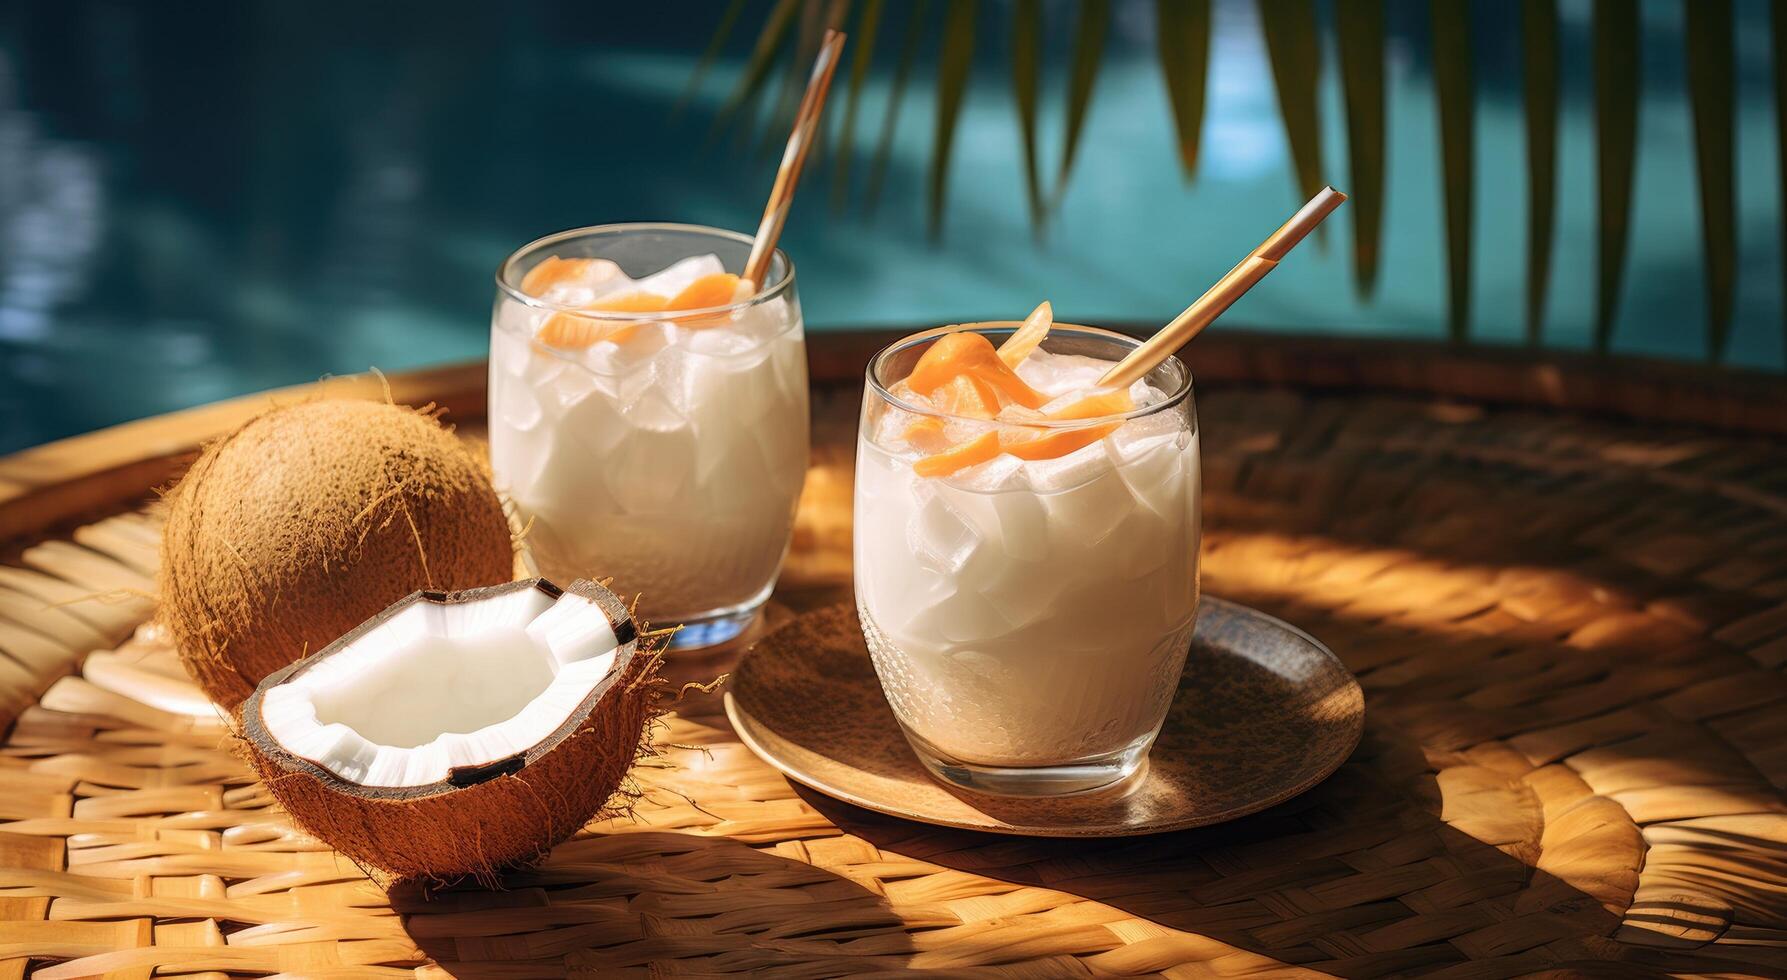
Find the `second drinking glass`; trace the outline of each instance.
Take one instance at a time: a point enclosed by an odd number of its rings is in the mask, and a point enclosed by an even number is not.
[[[750,237],[713,228],[669,224],[627,224],[578,229],[543,238],[514,253],[498,270],[490,359],[490,436],[495,482],[515,503],[528,530],[526,541],[541,574],[556,581],[613,576],[616,592],[641,595],[640,616],[658,625],[683,624],[677,646],[702,646],[731,639],[745,628],[770,593],[787,550],[808,457],[808,396],[802,320],[790,260],[777,250],[762,287],[744,296],[736,278],[752,246]]]
[[[1198,600],[1200,457],[1189,372],[1173,357],[1127,388],[1101,389],[1097,379],[1137,345],[1132,338],[1092,328],[1057,325],[1036,350],[1004,324],[969,325],[910,336],[880,353],[869,366],[858,444],[855,495],[856,602],[868,647],[888,701],[918,758],[940,779],[969,789],[1006,795],[1045,796],[1088,791],[1120,782],[1138,771],[1163,724],[1187,656]]]

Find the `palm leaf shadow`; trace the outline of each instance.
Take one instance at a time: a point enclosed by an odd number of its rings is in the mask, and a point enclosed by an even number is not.
[[[1596,117],[1596,151],[1598,182],[1598,287],[1594,342],[1595,350],[1606,353],[1610,346],[1628,243],[1639,103],[1641,37],[1637,0],[1595,0],[1593,34]]]
[[[1370,296],[1375,288],[1379,262],[1386,165],[1387,126],[1385,92],[1385,20],[1382,0],[1339,0],[1336,16],[1342,83],[1348,133],[1349,172],[1355,284],[1361,295]]]
[[[841,211],[847,203],[850,189],[850,165],[854,157],[854,146],[861,92],[871,63],[886,0],[866,0],[858,14],[854,29],[855,43],[843,122],[837,138],[836,168],[833,172],[831,201],[834,212]]]
[[[1205,110],[1212,20],[1209,0],[1156,0],[1157,52],[1174,121],[1181,167],[1188,179],[1195,176],[1200,148],[1202,122]]]
[[[1044,24],[1041,0],[1018,0],[1013,10],[1012,55],[1012,87],[1019,121],[1028,201],[1032,223],[1039,232],[1046,215],[1046,206],[1038,167],[1037,132]]]
[[[1069,77],[1063,150],[1055,197],[1058,206],[1076,158],[1100,69],[1111,19],[1111,0],[1082,0]]]
[[[715,117],[713,135],[735,120],[740,112],[753,104],[762,91],[785,38],[801,5],[800,0],[777,0],[755,41],[744,71],[734,89]]]
[[[943,37],[939,57],[937,87],[938,99],[928,197],[928,222],[933,238],[940,236],[947,194],[947,183],[951,153],[961,108],[966,95],[972,64],[978,0],[951,0],[946,6]]]
[[[1734,134],[1735,57],[1731,0],[1697,0],[1685,5],[1684,37],[1689,95],[1692,117],[1704,241],[1709,358],[1716,362],[1724,355],[1730,330],[1738,257],[1736,222]]]
[[[908,7],[908,20],[895,73],[884,112],[876,150],[865,192],[864,213],[872,216],[878,202],[890,161],[904,96],[924,33],[924,28],[929,0],[913,0]]]
[[[1469,337],[1474,209],[1474,85],[1470,43],[1469,4],[1458,0],[1432,0],[1434,77],[1439,118],[1448,266],[1448,333],[1453,342],[1462,343]]]
[[[1320,66],[1320,43],[1314,0],[1272,0],[1258,4],[1258,12],[1301,198],[1305,200],[1319,192],[1324,185],[1318,89]],[[1318,225],[1317,235],[1324,233]]]
[[[1529,211],[1525,324],[1527,344],[1537,346],[1542,339],[1544,311],[1548,296],[1554,228],[1558,113],[1560,97],[1557,0],[1524,0],[1522,13],[1524,102],[1527,149]]]

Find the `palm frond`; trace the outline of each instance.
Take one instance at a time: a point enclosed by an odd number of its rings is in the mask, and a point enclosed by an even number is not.
[[[1387,124],[1385,86],[1385,20],[1382,0],[1339,0],[1336,17],[1342,84],[1347,120],[1349,164],[1349,192],[1353,233],[1353,261],[1356,290],[1369,297],[1375,289],[1379,261],[1386,166]]]
[[[1063,152],[1056,190],[1057,201],[1064,191],[1075,159],[1101,65],[1111,18],[1111,0],[1083,0],[1075,33],[1075,42],[1070,73]]]
[[[1278,115],[1284,119],[1284,134],[1291,147],[1291,163],[1296,167],[1298,200],[1306,200],[1322,189],[1322,135],[1321,112],[1316,93],[1316,82],[1321,76],[1322,48],[1316,25],[1314,0],[1259,0],[1260,28],[1266,39],[1266,57],[1272,64],[1272,83],[1278,90]]]
[[[1449,333],[1454,342],[1463,342],[1469,335],[1473,220],[1474,159],[1474,100],[1468,3],[1457,0],[1432,0],[1435,85],[1440,127],[1448,261]]]
[[[834,211],[841,211],[847,202],[850,188],[849,173],[854,154],[853,150],[861,91],[870,66],[884,8],[884,0],[867,0],[859,11],[854,28],[855,44],[843,121],[837,140],[837,166],[833,173],[831,202]]]
[[[932,159],[929,182],[929,226],[934,237],[940,234],[946,198],[948,173],[952,148],[961,107],[966,95],[972,65],[975,23],[978,10],[977,0],[952,0],[946,4],[943,36],[939,57],[937,88],[937,105]]]
[[[1730,330],[1738,257],[1736,224],[1734,134],[1735,56],[1731,0],[1697,0],[1685,5],[1685,43],[1689,97],[1692,113],[1704,241],[1708,320],[1708,355],[1715,363],[1724,355]]]
[[[801,0],[777,0],[754,43],[746,68],[739,81],[716,117],[715,126],[716,131],[732,120],[739,111],[753,102],[762,90],[781,46],[793,22],[794,15],[800,8]]]
[[[1594,339],[1595,349],[1605,352],[1610,347],[1628,243],[1638,121],[1641,31],[1636,0],[1595,0],[1593,37],[1597,139],[1596,151],[1598,182],[1598,297]]]
[[[1012,61],[1012,84],[1020,128],[1028,199],[1033,225],[1039,229],[1045,217],[1045,205],[1037,161],[1037,128],[1043,33],[1043,16],[1041,0],[1018,0],[1013,10]]]
[[[818,121],[807,167],[810,172],[816,172],[824,168],[835,149],[835,139],[840,113],[833,112],[821,115]],[[822,48],[826,31],[843,32],[853,5],[853,0],[830,0],[824,19],[819,43]],[[808,71],[810,76],[812,62],[808,61]],[[814,54],[814,61],[818,56],[817,49]]]
[[[876,151],[865,193],[864,206],[865,214],[873,215],[890,161],[904,95],[923,35],[928,0],[913,0],[908,7],[908,20],[899,58],[884,112]]]
[[[1522,14],[1524,99],[1528,179],[1528,240],[1525,324],[1527,344],[1537,346],[1542,338],[1544,312],[1548,294],[1554,226],[1558,108],[1560,100],[1557,0],[1524,0]]]
[[[1196,174],[1206,96],[1211,30],[1210,0],[1156,0],[1157,52],[1174,120],[1180,161],[1187,180]]]
[[[769,123],[758,132],[757,153],[766,157],[781,151],[791,130],[812,63],[817,55],[827,20],[827,0],[802,0],[799,24],[792,56],[786,61],[775,99]]]
[[[683,93],[672,112],[673,118],[680,116],[699,89],[702,82],[728,40],[745,5],[746,0],[731,0],[716,27],[714,35],[700,57]]]
[[[1787,0],[1772,0],[1772,45],[1777,123],[1779,194],[1778,200],[1787,202]],[[1781,222],[1782,240],[1780,251],[1783,263],[1782,282],[1787,283],[1787,221]],[[1787,303],[1783,303],[1783,325],[1787,328]],[[1787,332],[1784,332],[1784,347],[1787,347]]]

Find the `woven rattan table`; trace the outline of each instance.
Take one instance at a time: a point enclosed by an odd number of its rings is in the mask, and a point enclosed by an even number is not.
[[[1098,842],[1003,838],[902,823],[797,790],[735,741],[714,697],[692,697],[667,721],[665,765],[640,773],[648,795],[635,820],[594,825],[501,891],[379,889],[351,863],[298,833],[233,755],[219,723],[194,714],[196,693],[145,621],[157,546],[151,489],[171,478],[194,446],[265,404],[254,398],[124,426],[0,460],[0,901],[0,975],[651,976],[759,971],[786,977],[931,970],[952,976],[1446,975],[1787,975],[1787,401],[1778,379],[1405,346],[1229,336],[1201,340],[1196,354],[1207,494],[1206,590],[1295,621],[1333,647],[1367,690],[1367,735],[1351,761],[1315,791],[1263,814],[1196,832]],[[769,626],[848,594],[851,444],[863,361],[876,338],[814,339],[815,451],[792,557]],[[399,401],[439,401],[474,439],[483,409],[482,365],[394,378]],[[673,664],[689,680],[723,672],[736,650]],[[338,392],[376,397],[376,385],[345,382]]]

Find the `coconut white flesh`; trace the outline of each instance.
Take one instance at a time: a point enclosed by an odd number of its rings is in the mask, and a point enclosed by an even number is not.
[[[352,645],[265,693],[260,711],[266,732],[288,751],[358,784],[380,787],[423,786],[445,780],[452,768],[499,761],[538,744],[559,727],[594,687],[614,670],[618,641],[605,615],[592,601],[567,593],[556,599],[529,588],[488,599],[448,604],[417,601],[357,639]]]

